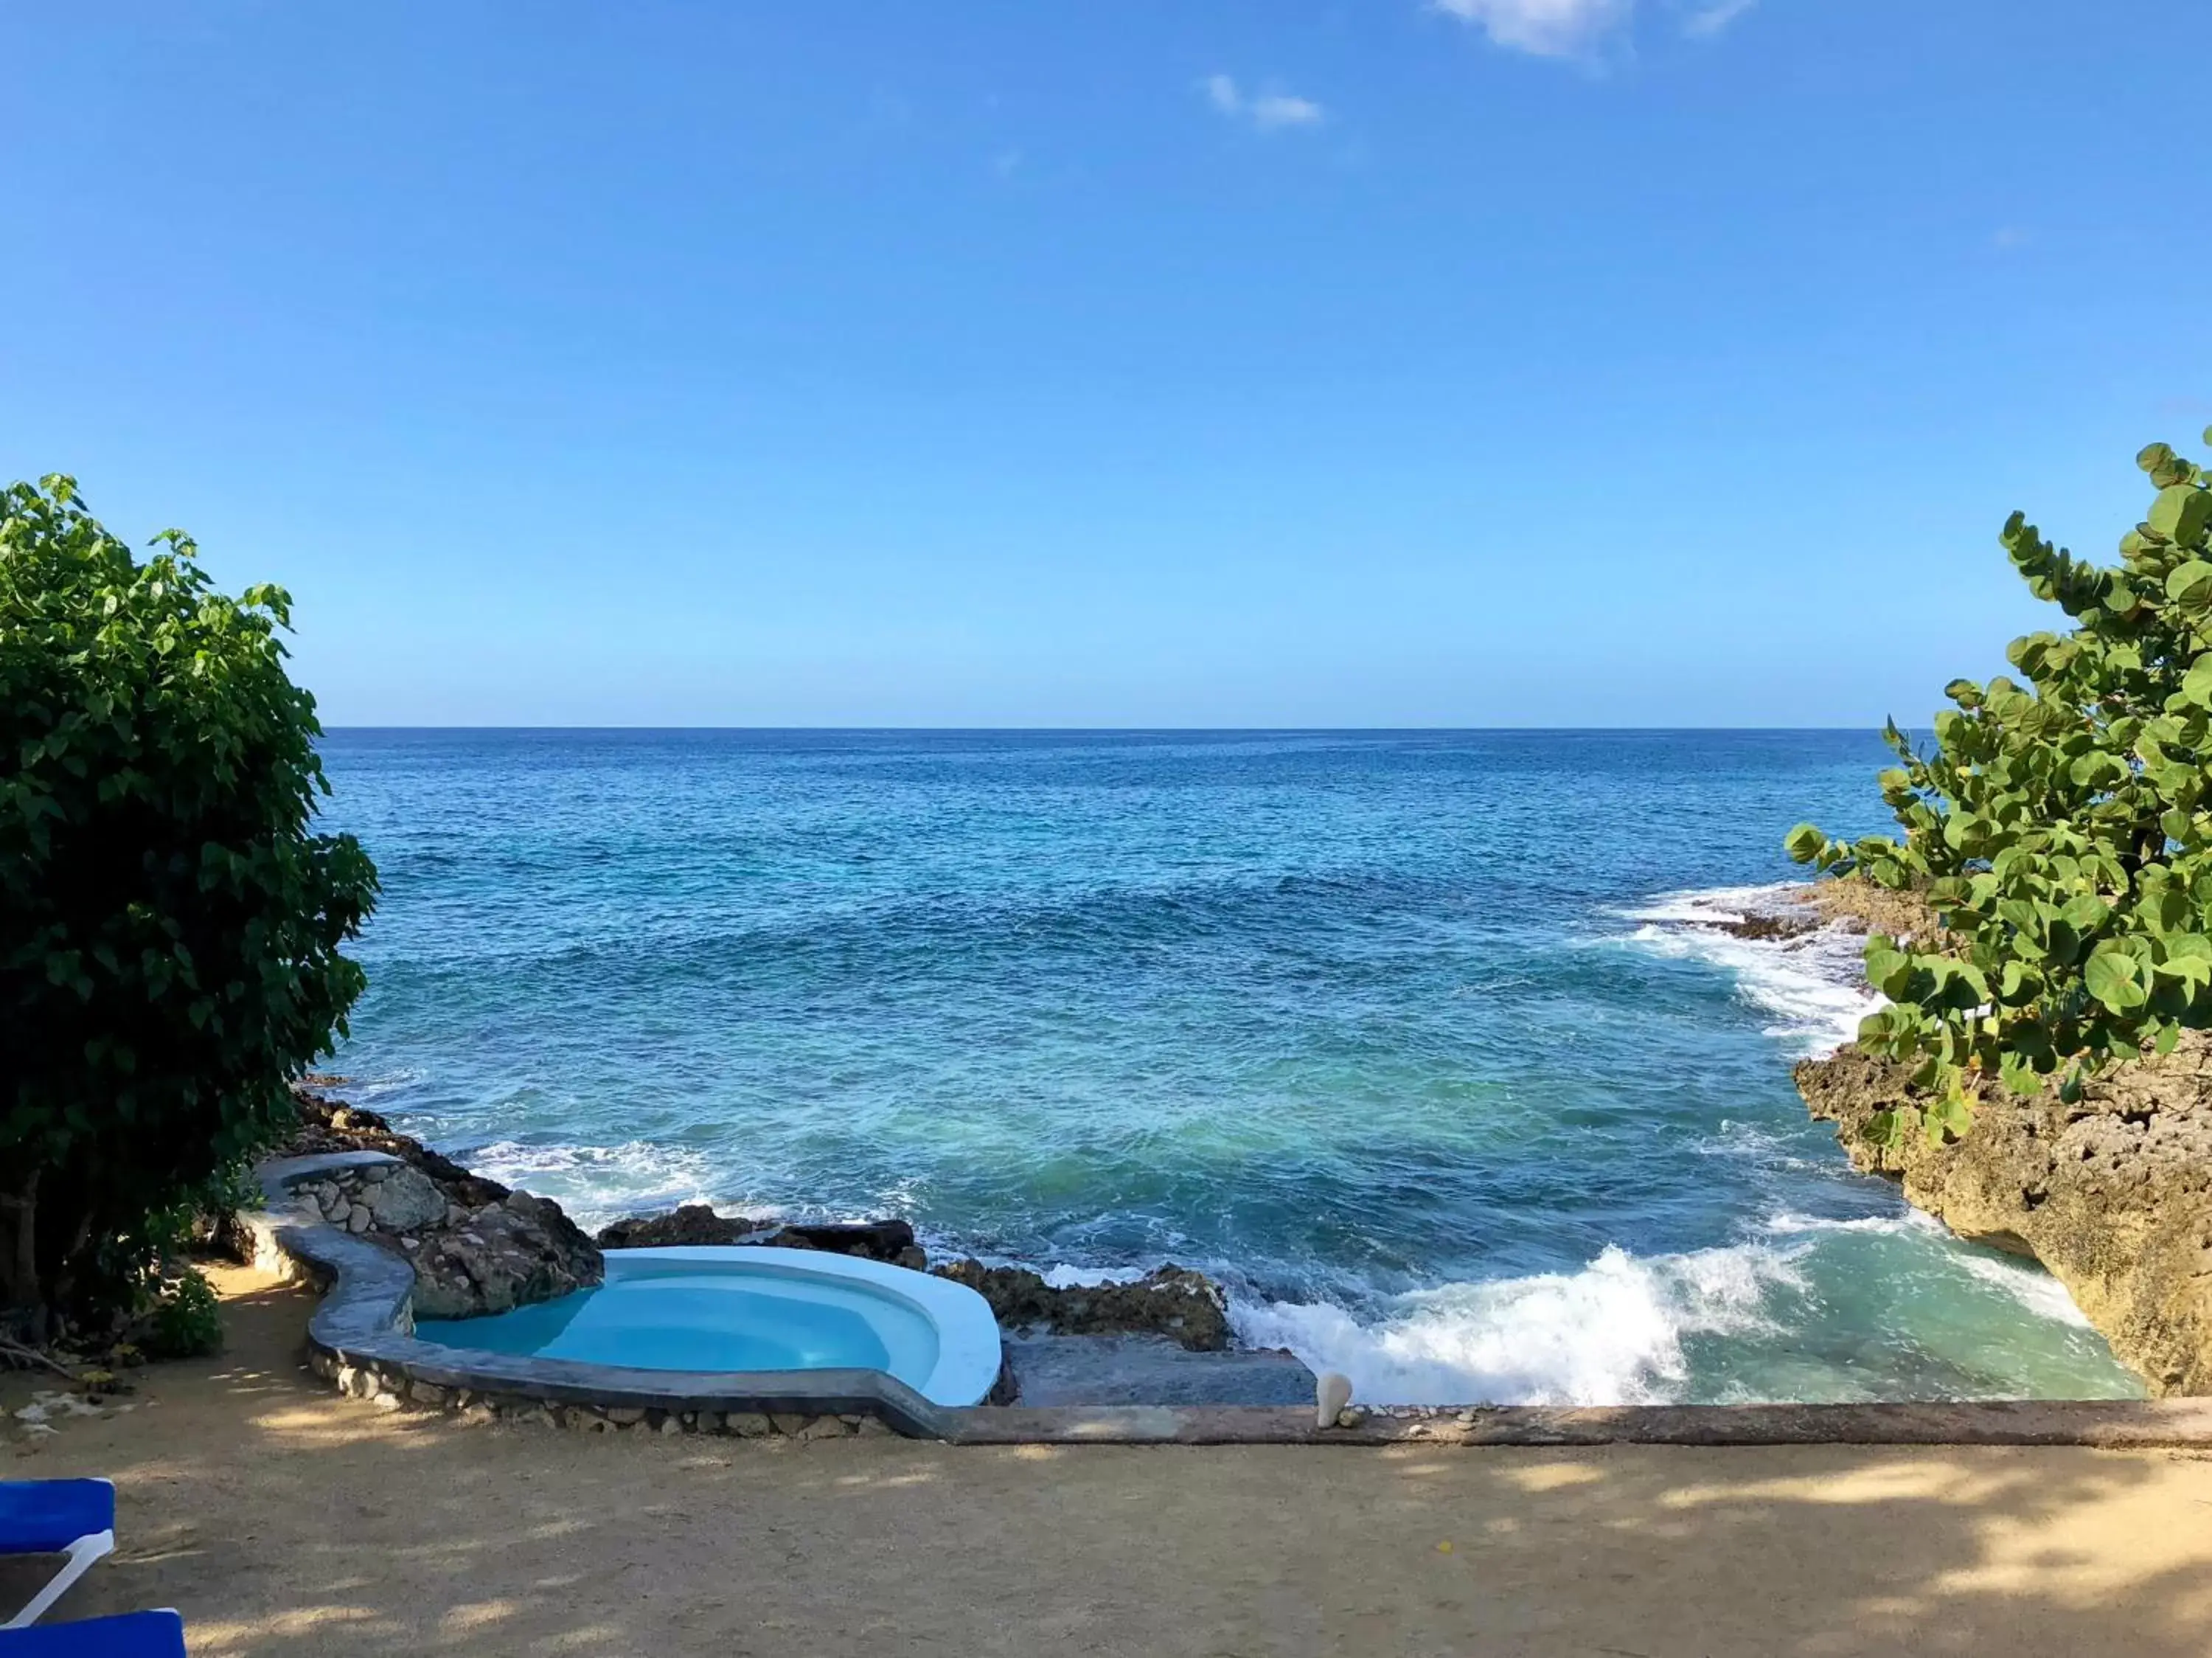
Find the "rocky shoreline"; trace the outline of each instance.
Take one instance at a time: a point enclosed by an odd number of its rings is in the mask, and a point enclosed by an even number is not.
[[[393,1131],[383,1118],[302,1087],[295,1090],[301,1113],[301,1128],[280,1155],[350,1151],[380,1151],[401,1161],[335,1174],[301,1189],[326,1222],[399,1254],[416,1271],[415,1312],[424,1318],[456,1319],[494,1314],[595,1285],[602,1280],[601,1252],[553,1202],[471,1173],[408,1136]]]
[[[1979,1090],[1967,1133],[1937,1145],[1915,1132],[1893,1148],[1869,1136],[1876,1112],[1920,1101],[1905,1070],[1847,1044],[1829,1057],[1801,1062],[1793,1077],[1813,1116],[1831,1122],[1856,1167],[1898,1179],[1906,1199],[1963,1237],[2033,1258],[2059,1280],[2121,1361],[2136,1371],[2154,1396],[2212,1394],[2212,1040],[2192,1033],[2171,1056],[2146,1056],[2115,1068],[2068,1105],[2052,1087],[2024,1100],[1992,1084]],[[1844,879],[1803,889],[1803,923],[1932,938],[1938,930],[1933,916],[1912,898]]]
[[[966,1258],[932,1264],[908,1222],[896,1217],[822,1224],[720,1214],[704,1204],[615,1221],[587,1238],[554,1202],[477,1175],[392,1128],[385,1118],[321,1092],[343,1080],[314,1076],[295,1089],[301,1124],[279,1155],[375,1150],[400,1162],[335,1173],[301,1188],[326,1222],[399,1255],[416,1271],[415,1312],[430,1319],[487,1316],[599,1284],[605,1250],[679,1246],[778,1247],[853,1254],[940,1276],[976,1290],[989,1304],[1006,1338],[1007,1367],[994,1403],[1295,1403],[1313,1398],[1313,1374],[1284,1351],[1233,1351],[1224,1290],[1204,1274],[1169,1264],[1135,1281],[1055,1288],[1034,1271]]]

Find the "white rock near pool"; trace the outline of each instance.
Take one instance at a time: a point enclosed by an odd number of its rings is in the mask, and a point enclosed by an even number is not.
[[[1327,1429],[1337,1425],[1339,1416],[1348,1405],[1352,1395],[1352,1382],[1342,1373],[1330,1371],[1321,1374],[1316,1383],[1316,1427]]]

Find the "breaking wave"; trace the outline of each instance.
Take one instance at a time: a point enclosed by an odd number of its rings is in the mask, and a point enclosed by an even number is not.
[[[1315,1370],[1340,1370],[1352,1381],[1356,1398],[1378,1403],[1602,1405],[1668,1402],[1680,1398],[1690,1377],[1682,1338],[1698,1332],[1743,1333],[1775,1327],[1765,1305],[1771,1289],[1800,1283],[1790,1251],[1747,1244],[1644,1259],[1611,1245],[1582,1271],[1444,1286],[1401,1295],[1367,1320],[1330,1304],[1231,1304],[1232,1324],[1239,1338],[1254,1346],[1288,1348]]]
[[[1702,960],[1733,973],[1741,998],[1774,1018],[1766,1033],[1786,1043],[1797,1058],[1822,1057],[1854,1038],[1860,1021],[1881,1002],[1863,983],[1861,936],[1832,924],[1784,938],[1748,939],[1725,930],[1752,917],[1787,916],[1797,911],[1790,885],[1716,888],[1664,894],[1624,915],[1640,924],[1626,942],[1664,957]]]

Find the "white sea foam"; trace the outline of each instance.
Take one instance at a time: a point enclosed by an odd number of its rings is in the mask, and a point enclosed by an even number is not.
[[[1881,1004],[1881,999],[1865,986],[1863,973],[1863,937],[1832,925],[1787,938],[1746,939],[1717,929],[1756,916],[1783,914],[1791,911],[1790,886],[1726,887],[1662,894],[1622,915],[1640,924],[1626,942],[1664,957],[1702,960],[1732,972],[1742,999],[1777,1018],[1766,1033],[1789,1044],[1796,1057],[1820,1057],[1853,1039],[1861,1020]]]
[[[1808,1142],[1802,1135],[1793,1135],[1775,1125],[1737,1118],[1722,1118],[1710,1134],[1690,1147],[1695,1154],[1769,1171],[1802,1171],[1827,1176],[1834,1173],[1834,1158],[1824,1149],[1817,1155],[1808,1155]]]
[[[1710,924],[1720,921],[1741,922],[1753,917],[1783,914],[1793,908],[1795,893],[1802,889],[1786,883],[1695,889],[1659,894],[1634,908],[1622,912],[1630,919],[1661,923],[1671,922]]]
[[[2085,1330],[2094,1327],[2061,1282],[2037,1266],[1983,1256],[1966,1256],[1960,1263],[1970,1274],[2005,1293],[2037,1316]]]
[[[1644,1259],[1610,1246],[1579,1272],[1455,1284],[1401,1295],[1368,1320],[1330,1304],[1232,1302],[1231,1320],[1237,1337],[1251,1345],[1289,1348],[1312,1368],[1340,1370],[1353,1381],[1356,1397],[1371,1403],[1600,1405],[1663,1402],[1679,1397],[1688,1377],[1681,1338],[1699,1332],[1746,1332],[1773,1327],[1764,1304],[1770,1289],[1800,1283],[1789,1250],[1757,1244]]]
[[[616,1146],[536,1145],[501,1140],[465,1154],[464,1161],[477,1173],[556,1199],[578,1223],[588,1230],[623,1216],[668,1208],[680,1204],[708,1201],[708,1160],[687,1149],[635,1141]]]
[[[1905,1210],[1895,1215],[1838,1219],[1804,1216],[1785,1210],[1769,1218],[1762,1228],[1768,1233],[1779,1235],[1830,1233],[1863,1234],[1903,1236],[1932,1234],[1946,1237],[1950,1236],[1940,1222],[1917,1210]]]
[[[1054,1289],[1089,1289],[1108,1284],[1134,1282],[1146,1275],[1146,1269],[1122,1267],[1097,1268],[1063,1264],[1046,1267],[1041,1275],[1048,1287]]]

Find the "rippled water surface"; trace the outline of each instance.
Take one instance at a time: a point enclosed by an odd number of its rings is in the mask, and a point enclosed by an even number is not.
[[[1089,1277],[1180,1260],[1228,1281],[1243,1334],[1348,1371],[1370,1399],[1619,1400],[2125,1394],[2136,1389],[2049,1278],[1917,1221],[1884,1183],[1856,1177],[1790,1087],[1789,1063],[1839,1040],[1862,1011],[1850,940],[1748,944],[1696,924],[1790,875],[1778,843],[1802,818],[1852,832],[1879,827],[1879,741],[1859,734],[1086,734],[338,731],[326,741],[333,822],[362,835],[384,872],[383,906],[360,948],[373,981],[339,1063],[368,1100],[470,1164],[558,1198],[586,1221],[693,1198],[760,1211],[907,1215],[933,1243]]]

